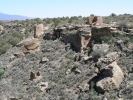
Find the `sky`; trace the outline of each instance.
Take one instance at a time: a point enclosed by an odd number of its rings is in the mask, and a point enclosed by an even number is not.
[[[14,15],[21,15],[30,17],[35,18],[45,18],[49,17],[51,18],[55,17],[78,16],[88,16],[91,14],[93,14],[99,16],[107,16],[111,14],[112,13],[114,13],[118,15],[121,14],[125,14],[125,13],[129,14],[133,14],[133,0],[0,0],[0,12],[2,13]]]

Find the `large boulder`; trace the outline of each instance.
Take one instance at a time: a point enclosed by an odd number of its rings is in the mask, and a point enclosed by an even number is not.
[[[110,52],[112,53],[108,53],[105,57],[101,58],[98,59],[97,66],[99,69],[99,77],[98,75],[99,79],[97,83],[96,82],[97,91],[99,92],[103,92],[108,91],[113,88],[118,88],[124,77],[123,73],[121,69],[117,64],[117,61],[116,63],[118,56],[119,58],[119,52]]]
[[[24,40],[17,44],[18,47],[21,47],[22,52],[25,53],[29,53],[37,51],[41,50],[40,49],[40,43],[38,39],[36,38],[28,38]]]
[[[42,24],[37,24],[39,25],[35,25],[34,30],[34,37],[37,38],[44,33],[44,25]]]
[[[124,77],[123,73],[120,67],[118,66],[116,61],[114,61],[114,62],[105,67],[100,70],[101,76],[101,80],[100,80],[96,83],[96,87],[99,92],[103,92],[108,91],[113,88],[118,88],[122,81]]]

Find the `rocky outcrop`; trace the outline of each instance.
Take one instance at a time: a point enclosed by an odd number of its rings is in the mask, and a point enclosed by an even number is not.
[[[104,58],[99,58],[97,64],[102,64],[100,63],[104,64],[102,63],[106,64],[109,64],[115,61],[119,56],[120,55],[116,52],[110,52],[112,53],[108,53]]]
[[[37,38],[44,33],[44,28],[43,24],[37,24],[39,25],[35,25],[34,30],[34,37]]]
[[[34,38],[28,38],[24,40],[17,44],[17,47],[21,47],[21,51],[24,53],[30,53],[35,52],[40,50],[40,43],[38,39]]]
[[[102,17],[92,16],[91,15],[88,19],[88,24],[90,25],[94,24],[97,25],[101,25],[102,23]]]
[[[96,87],[98,92],[103,92],[108,91],[114,88],[118,88],[122,81],[124,77],[124,75],[121,69],[118,65],[116,61],[119,56],[119,53],[117,52],[112,52],[108,54],[104,57],[102,58],[100,58],[98,59],[97,66],[99,69],[99,79],[96,84]]]
[[[116,61],[114,61],[114,62],[110,64],[102,69],[101,69],[100,73],[102,74],[103,78],[99,81],[96,83],[97,90],[100,92],[103,92],[108,91],[113,88],[116,87],[114,88],[118,88],[124,77],[123,73],[119,66],[118,66]]]

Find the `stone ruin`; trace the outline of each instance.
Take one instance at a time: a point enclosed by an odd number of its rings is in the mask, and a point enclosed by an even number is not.
[[[44,33],[44,25],[42,24],[37,24],[39,25],[35,25],[34,30],[34,34],[35,32],[34,37],[37,38]]]
[[[94,16],[89,16],[88,21],[89,26],[90,25],[94,25],[92,24],[97,25],[101,25],[102,23],[102,17]]]

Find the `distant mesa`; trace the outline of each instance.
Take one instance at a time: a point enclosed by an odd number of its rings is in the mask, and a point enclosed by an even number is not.
[[[18,15],[12,15],[1,13],[0,14],[0,20],[21,20],[32,19],[29,17]]]

